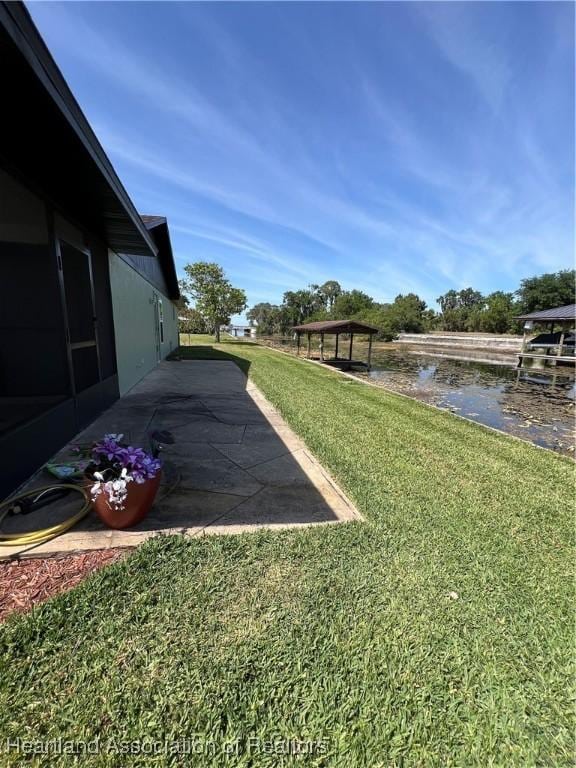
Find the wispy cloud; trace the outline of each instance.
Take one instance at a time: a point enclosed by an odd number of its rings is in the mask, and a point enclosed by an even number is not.
[[[425,21],[428,32],[447,61],[468,77],[494,111],[498,113],[503,103],[512,73],[507,54],[506,38],[501,35],[497,24],[487,27],[481,24],[478,17],[484,10],[481,3],[476,4],[457,2],[415,3],[417,11]]]
[[[200,240],[210,241],[247,255],[254,260],[282,268],[283,274],[289,274],[296,277],[301,281],[309,278],[309,268],[299,260],[288,254],[283,255],[260,241],[252,239],[248,239],[240,233],[220,229],[216,231],[207,231],[202,228],[193,228],[176,224],[172,226],[173,230]]]
[[[554,111],[569,88],[561,68],[572,50],[563,31],[564,53],[554,52],[538,82],[548,108],[535,114],[532,82],[524,82],[523,42],[515,42],[529,14],[492,4],[455,3],[306,5],[208,4],[37,4],[30,7],[119,172],[141,208],[168,214],[180,262],[208,252],[245,281],[251,299],[332,277],[381,298],[414,289],[430,302],[448,288],[473,284],[484,290],[513,287],[528,273],[570,265],[573,247],[571,174],[562,158],[571,157],[570,137],[558,136]],[[557,35],[556,7],[550,27],[538,33]],[[384,17],[388,36],[383,44],[379,29]]]

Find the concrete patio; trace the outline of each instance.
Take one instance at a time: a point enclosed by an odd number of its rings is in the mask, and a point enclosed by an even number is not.
[[[261,527],[284,528],[342,522],[362,518],[350,501],[262,394],[232,361],[164,361],[126,395],[74,439],[73,444],[88,444],[108,433],[123,433],[126,442],[148,448],[150,434],[156,430],[169,432],[175,442],[165,445],[161,457],[164,463],[163,482],[151,514],[140,524],[128,531],[107,530],[92,511],[68,533],[29,551],[29,557],[115,547],[132,547],[159,533],[177,533],[189,536],[241,533]],[[66,499],[25,517],[13,517],[6,520],[2,529],[13,532],[56,524],[70,515],[79,504]],[[43,486],[55,481],[42,469],[31,479],[29,486]],[[55,457],[59,460],[71,454],[69,445]],[[6,556],[17,550],[3,547],[0,555]]]

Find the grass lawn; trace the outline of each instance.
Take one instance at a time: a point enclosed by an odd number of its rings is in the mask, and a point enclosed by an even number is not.
[[[573,766],[573,532],[573,462],[415,402],[347,379],[331,371],[249,343],[231,342],[214,347],[184,348],[185,357],[225,357],[238,362],[353,498],[367,522],[288,531],[199,539],[163,538],[147,543],[125,561],[102,570],[74,590],[6,623],[0,630],[0,738],[89,740],[99,735],[106,751],[87,760],[92,765],[192,765],[275,766],[297,763],[345,768],[539,766]],[[203,754],[184,757],[117,756],[125,740],[177,738],[195,735],[206,740]],[[320,742],[302,759],[267,753],[264,741],[281,738]],[[2,755],[2,764],[23,765],[22,757],[13,752]],[[252,747],[244,741],[251,736],[263,740]],[[224,744],[229,742],[233,755],[223,755]]]

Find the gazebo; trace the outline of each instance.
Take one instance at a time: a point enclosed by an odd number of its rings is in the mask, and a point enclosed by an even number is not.
[[[296,326],[293,329],[297,337],[297,354],[300,355],[301,341],[302,334],[307,336],[307,358],[311,357],[311,336],[315,334],[320,336],[320,361],[328,365],[334,366],[346,371],[354,367],[364,368],[369,372],[371,368],[371,355],[373,336],[380,331],[373,326],[353,320],[331,320],[314,322]],[[353,343],[355,334],[369,335],[367,362],[353,360]],[[335,335],[335,357],[330,359],[325,359],[324,352],[324,335]],[[348,357],[339,357],[339,337],[343,334],[349,334]]]
[[[554,367],[559,364],[574,365],[574,327],[576,323],[576,305],[573,304],[518,316],[513,319],[524,321],[524,335],[521,352],[519,354],[519,367],[523,366],[527,360],[530,367]],[[542,333],[528,341],[528,335],[535,325],[548,326],[549,333]],[[555,328],[559,326],[560,330],[555,332]]]

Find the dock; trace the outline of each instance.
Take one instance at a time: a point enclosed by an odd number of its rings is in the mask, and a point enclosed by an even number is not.
[[[526,370],[535,370],[552,373],[557,371],[558,368],[562,368],[562,373],[576,373],[576,358],[573,356],[541,354],[527,351],[518,353],[518,368]]]
[[[322,360],[323,364],[337,368],[342,371],[348,371],[354,369],[369,370],[368,364],[364,361],[345,359],[334,359]]]
[[[576,323],[576,304],[519,315],[515,319],[524,321],[524,337],[522,347],[518,355],[518,369],[536,369],[543,372],[557,373],[559,368],[563,368],[562,372],[573,372],[576,364],[574,327]],[[528,340],[528,335],[534,329],[534,325],[547,328],[549,332],[543,332]],[[554,329],[559,326],[559,330]]]

